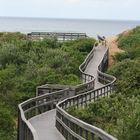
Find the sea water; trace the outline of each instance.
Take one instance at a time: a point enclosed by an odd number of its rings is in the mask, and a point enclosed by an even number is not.
[[[20,32],[24,33],[35,32],[80,32],[78,33],[82,32],[87,34],[88,36],[95,37],[98,35],[105,36],[111,36],[116,35],[124,31],[135,27],[140,25],[140,21],[128,21],[114,20],[116,21],[110,20],[100,20],[82,19],[65,19],[37,18],[18,18],[4,17],[0,17],[0,32]]]

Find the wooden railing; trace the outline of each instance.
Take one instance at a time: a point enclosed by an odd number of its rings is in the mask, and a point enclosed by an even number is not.
[[[75,107],[83,107],[87,105],[89,103],[96,100],[101,97],[108,96],[114,91],[114,83],[116,79],[115,77],[109,75],[102,72],[107,64],[108,60],[108,48],[99,66],[98,67],[98,78],[101,83],[106,84],[106,85],[98,89],[88,91],[79,95],[77,95],[73,97],[68,98],[60,102],[56,105],[56,126],[57,128],[64,137],[68,140],[118,140],[112,136],[108,134],[102,130],[96,127],[86,123],[82,121],[67,113],[66,110],[70,107],[74,106]]]
[[[90,75],[84,72],[88,64],[93,57],[94,55],[95,47],[93,47],[93,48],[88,55],[84,61],[79,67],[79,68],[81,75],[81,81],[84,82],[80,85],[77,85],[75,88],[75,93],[76,95],[90,90],[94,88],[95,86],[95,79],[93,75]]]
[[[38,140],[37,132],[35,130],[29,122],[28,120],[33,117],[42,113],[50,110],[55,108],[57,103],[60,101],[65,99],[66,98],[94,89],[95,78],[94,77],[90,75],[85,73],[84,70],[85,70],[87,65],[92,58],[94,54],[94,46],[92,50],[86,58],[84,62],[81,64],[79,68],[81,73],[81,80],[85,83],[74,87],[70,86],[68,87],[64,86],[63,88],[59,86],[59,88],[56,86],[54,87],[57,87],[53,90],[52,86],[51,86],[50,90],[48,85],[41,86],[37,88],[37,95],[39,95],[39,96],[32,98],[20,104],[19,104],[18,123],[18,140]],[[56,91],[50,93],[48,93],[48,90],[51,91]],[[55,89],[59,89],[57,92]],[[41,94],[43,93],[43,95]],[[43,92],[42,91],[43,89]]]
[[[55,38],[59,41],[76,40],[74,39],[82,38],[86,38],[87,37],[86,33],[69,33],[55,32],[30,32],[32,33],[28,33],[27,36],[29,39],[36,39],[51,38]]]
[[[104,140],[115,140],[117,139],[102,130],[98,128],[84,122],[67,113],[66,110],[70,107],[74,106],[79,107],[83,106],[83,107],[92,101],[94,101],[99,98],[104,96],[108,96],[113,92],[114,88],[114,83],[116,79],[116,78],[107,74],[103,73],[104,69],[107,65],[108,59],[108,49],[106,49],[106,52],[99,66],[98,67],[98,79],[101,83],[106,84],[106,85],[101,88],[94,90],[95,80],[95,78],[91,75],[87,74],[84,72],[88,64],[94,55],[94,47],[85,60],[80,66],[79,69],[81,73],[81,79],[84,83],[75,87],[69,86],[59,86],[55,85],[54,87],[50,85],[44,85],[37,88],[37,95],[39,96],[30,99],[20,104],[19,105],[18,126],[18,140],[39,140],[38,137],[37,133],[28,120],[33,117],[37,115],[52,109],[56,108],[56,125],[57,129],[61,132],[64,137],[69,140],[93,140],[97,139]]]

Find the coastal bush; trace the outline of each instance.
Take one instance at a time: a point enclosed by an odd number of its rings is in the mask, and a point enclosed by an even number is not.
[[[11,112],[10,113],[10,109],[5,105],[7,104],[4,104],[1,100],[0,102],[0,139],[3,140],[14,140],[15,138],[15,129],[16,131],[15,126],[15,122]]]
[[[140,66],[140,60],[128,60],[130,59],[123,61],[117,64],[111,68],[108,72],[113,75],[117,78],[116,86],[116,90],[117,92],[121,92],[122,94],[126,94],[127,96],[131,96],[135,95],[140,94],[140,68],[139,70]]]
[[[74,49],[75,49],[81,52],[91,52],[89,51],[93,48],[95,41],[95,39],[91,38],[79,38],[79,39],[71,41],[66,41],[68,42],[64,43],[64,45],[69,46],[73,47],[71,48]]]
[[[139,124],[140,116],[140,96],[136,97],[133,96],[132,98],[127,97],[121,94],[122,93],[117,93],[117,97],[116,95],[112,95],[109,97],[105,97],[97,100],[96,102],[88,104],[86,108],[78,108],[73,107],[67,110],[70,114],[90,124],[100,128],[104,130],[110,134],[111,134],[119,139],[117,140],[138,140],[140,137],[140,122]]]
[[[88,53],[92,48],[95,41],[94,39],[78,39],[74,41],[70,41],[62,43],[59,42],[55,39],[57,38],[40,40],[36,41],[30,40],[24,34],[18,33],[0,33],[0,95],[1,97],[0,102],[1,102],[7,105],[7,108],[0,104],[0,139],[6,140],[14,138],[14,133],[17,125],[13,122],[16,120],[17,112],[17,105],[22,102],[30,98],[35,96],[36,86],[48,83],[53,84],[58,84],[75,85],[80,83],[80,79],[79,66],[81,64]]]
[[[125,49],[128,50],[129,48],[133,48],[134,49],[138,47],[140,47],[140,26],[139,26],[135,28],[128,33],[126,34],[121,34],[118,39],[118,47],[119,47],[125,50]]]
[[[120,140],[139,140],[140,138],[140,27],[136,27],[136,28],[126,33],[121,34],[118,39],[118,46],[125,51],[122,53],[118,53],[114,58],[117,63],[108,70],[107,73],[114,75],[117,79],[116,83],[115,84],[116,90],[114,94],[109,97],[104,97],[99,99],[95,102],[89,104],[84,108],[78,108],[73,107],[67,110],[69,113],[86,122],[96,126],[106,131],[116,137]]]
[[[115,60],[118,61],[123,61],[125,59],[129,59],[133,60],[136,59],[140,59],[140,47],[138,48],[134,48],[136,49],[131,48],[133,49],[129,49],[126,51],[121,53],[117,53],[114,57]]]

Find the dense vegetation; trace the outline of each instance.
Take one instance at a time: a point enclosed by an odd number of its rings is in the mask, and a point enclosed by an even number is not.
[[[115,54],[117,55],[113,58],[115,59],[117,63],[108,70],[108,74],[109,73],[117,78],[116,87],[116,92],[108,98],[108,97],[103,98],[99,99],[94,103],[90,103],[85,109],[81,108],[76,109],[73,107],[68,110],[71,114],[91,124],[101,128],[116,137],[120,140],[139,140],[140,138],[140,27],[136,27],[136,28],[126,34],[121,34],[118,38],[118,44],[119,48],[123,49],[125,51],[123,53]]]
[[[79,39],[74,41],[70,41],[63,43],[57,42],[56,38],[52,39],[45,39],[41,41],[32,41],[27,39],[25,35],[18,33],[0,33],[0,140],[10,140],[15,139],[16,121],[17,108],[17,104],[29,98],[34,96],[36,86],[41,85],[46,83],[55,84],[69,84],[74,85],[80,83],[79,76],[79,72],[78,68],[88,53],[91,49],[95,41],[96,40],[88,38],[86,39]]]

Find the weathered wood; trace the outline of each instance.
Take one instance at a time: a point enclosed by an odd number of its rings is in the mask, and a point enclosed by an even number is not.
[[[83,107],[88,103],[92,101],[94,101],[103,96],[107,96],[111,94],[114,89],[113,90],[115,79],[116,81],[115,77],[108,75],[103,73],[104,69],[108,62],[108,49],[106,49],[106,53],[104,55],[101,62],[98,67],[98,78],[100,82],[107,84],[102,87],[95,89],[94,88],[95,84],[95,80],[94,76],[86,73],[85,71],[88,66],[93,58],[95,49],[93,47],[93,49],[89,54],[85,60],[80,66],[79,68],[81,73],[83,84],[79,85],[75,87],[66,87],[62,88],[58,87],[53,88],[50,86],[46,85],[40,86],[37,90],[37,95],[40,90],[47,90],[43,93],[44,94],[28,100],[24,102],[19,105],[19,113],[18,136],[18,140],[39,140],[38,136],[36,131],[29,122],[28,119],[32,118],[32,117],[52,109],[56,107],[56,126],[57,128],[64,137],[69,140],[87,140],[88,137],[91,133],[91,138],[93,139],[97,137],[101,139],[102,140],[116,140],[116,139],[102,130],[98,128],[88,124],[68,114],[65,110],[66,109],[72,106],[76,106],[77,107],[81,106]],[[44,93],[48,90],[48,91],[52,93]],[[58,104],[58,101],[62,101],[60,102]],[[58,89],[58,91],[54,90]],[[71,92],[75,93],[71,94]],[[51,91],[56,91],[54,92]]]
[[[51,38],[55,38],[59,41],[76,40],[74,39],[82,38],[86,38],[87,37],[86,33],[68,33],[54,32],[30,32],[32,33],[28,33],[27,36],[29,39],[36,39]]]
[[[71,123],[79,126],[82,131],[82,132],[78,134],[79,136],[80,137],[85,138],[86,136],[86,140],[88,140],[88,133],[92,133],[92,134],[91,138],[94,139],[95,137],[95,136],[102,140],[117,140],[117,139],[98,128],[88,124],[72,116],[67,113],[66,114],[65,107],[62,105],[67,102],[72,102],[75,100],[75,99],[79,101],[80,100],[78,107],[79,106],[85,105],[90,101],[94,101],[101,97],[106,96],[108,96],[109,93],[112,93],[113,89],[112,88],[110,89],[114,83],[116,79],[115,77],[105,74],[102,72],[104,67],[106,64],[108,60],[107,58],[108,54],[108,48],[101,62],[98,67],[98,75],[101,75],[97,78],[103,82],[101,83],[106,83],[108,84],[103,86],[103,87],[93,90],[88,91],[79,95],[66,99],[63,101],[57,104],[56,109],[56,111],[60,113],[61,115],[69,120],[69,123]],[[67,130],[70,129],[74,132],[76,133],[75,129],[71,128],[68,128],[68,127],[69,126],[65,127],[62,128]],[[60,118],[59,122],[57,122],[58,120],[57,119],[59,118],[56,118],[56,122],[61,124],[62,123],[66,123]],[[70,105],[69,107],[75,106],[75,104],[72,104],[70,103]],[[84,137],[83,132],[83,131],[87,133],[86,134]],[[75,137],[77,137],[76,134],[70,134],[73,135]],[[87,96],[89,95],[90,95],[88,99]],[[99,78],[102,77],[102,79]],[[105,57],[105,61],[104,59]]]

